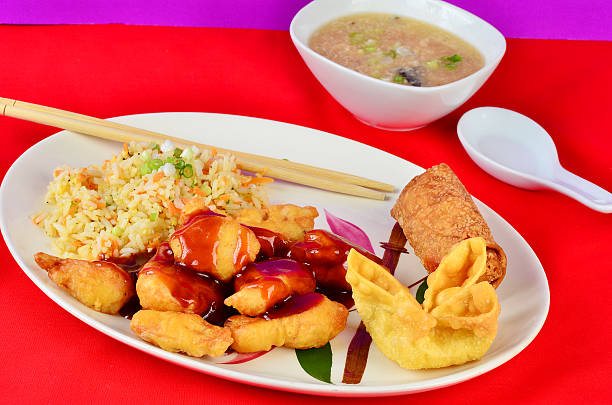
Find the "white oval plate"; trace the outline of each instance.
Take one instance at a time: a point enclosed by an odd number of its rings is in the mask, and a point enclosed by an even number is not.
[[[366,369],[360,385],[341,384],[347,348],[359,322],[357,311],[351,312],[346,329],[332,341],[333,363],[331,374],[332,384],[320,382],[302,370],[292,349],[277,348],[257,359],[241,364],[218,364],[219,359],[205,357],[200,359],[166,352],[139,339],[129,330],[129,321],[121,317],[98,313],[81,304],[51,282],[46,273],[35,265],[32,255],[39,251],[50,252],[50,241],[32,222],[30,217],[39,211],[54,168],[62,164],[81,167],[99,163],[122,150],[120,144],[63,131],[40,142],[25,152],[9,169],[0,188],[0,228],[11,253],[24,271],[41,290],[63,308],[87,324],[112,337],[133,347],[176,364],[223,378],[254,385],[295,392],[335,396],[379,396],[412,393],[450,385],[478,376],[506,362],[527,346],[535,337],[545,321],[549,305],[549,292],[545,273],[533,251],[521,236],[501,217],[481,203],[477,203],[496,240],[506,251],[509,261],[506,278],[498,290],[502,311],[499,320],[499,332],[492,346],[482,360],[460,366],[424,371],[406,371],[383,356],[372,343]],[[278,122],[239,116],[197,113],[162,113],[118,117],[115,121],[217,146],[301,162],[360,175],[393,184],[399,192],[412,177],[424,171],[418,166],[387,153],[362,144],[320,131]],[[367,233],[378,255],[383,253],[377,242],[386,241],[395,222],[388,213],[398,194],[385,201],[375,201],[332,193],[282,182],[275,182],[269,187],[272,203],[287,202],[318,207],[320,215],[314,227],[328,229],[324,216],[323,209],[360,227]],[[415,254],[402,255],[395,275],[406,285],[424,277],[425,272]]]

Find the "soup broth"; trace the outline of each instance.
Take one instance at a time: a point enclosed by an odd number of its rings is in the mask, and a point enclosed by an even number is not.
[[[484,66],[484,57],[477,49],[457,36],[433,25],[412,18],[380,13],[361,13],[335,19],[319,28],[309,39],[310,48],[325,57],[348,68],[375,78],[403,85],[431,87],[445,84],[458,80],[475,72]]]

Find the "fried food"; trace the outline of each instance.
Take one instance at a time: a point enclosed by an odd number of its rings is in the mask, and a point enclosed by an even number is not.
[[[222,286],[219,282],[209,277],[200,275],[186,267],[161,261],[157,255],[145,264],[139,272],[136,284],[136,289],[142,308],[160,311],[171,311],[200,314],[205,316],[219,310],[224,298]]]
[[[241,223],[245,225],[263,228],[276,232],[284,236],[293,242],[304,241],[304,233],[314,228],[314,219],[319,216],[316,208],[309,206],[301,207],[291,204],[283,204],[281,205],[273,205],[266,208],[246,208],[237,213],[234,217]]]
[[[131,330],[142,339],[170,352],[181,352],[196,357],[207,355],[218,357],[224,353],[233,341],[230,330],[226,328],[212,325],[197,315],[178,312],[166,312],[150,310],[142,310],[133,315],[130,325]]]
[[[234,342],[231,347],[238,352],[244,353],[270,350],[274,346],[282,346],[300,349],[306,349],[325,345],[345,328],[348,314],[348,310],[343,305],[333,301],[320,294],[313,293],[292,298],[275,313],[270,313],[266,318],[253,318],[242,315],[233,316],[228,319],[225,324],[231,331]]]
[[[437,368],[460,364],[482,358],[491,345],[497,333],[497,319],[501,310],[494,289],[487,281],[477,282],[486,271],[486,244],[484,238],[472,238],[460,242],[442,260],[439,266],[427,279],[429,287],[425,294],[425,300],[422,307],[406,288],[383,267],[369,260],[354,250],[349,253],[348,262],[347,281],[351,284],[356,307],[374,342],[383,354],[403,367],[409,369]]]
[[[262,262],[249,264],[244,271],[235,278],[234,287],[236,292],[225,300],[225,305],[235,307],[242,315],[256,316],[261,315],[273,306],[294,294],[302,295],[314,292],[316,285],[315,279],[311,271],[307,270],[304,265],[289,259],[276,259]]]
[[[63,259],[40,252],[34,255],[35,262],[48,273],[49,278],[83,304],[97,311],[110,314],[117,314],[124,304],[134,296],[135,292],[134,284],[129,274],[118,266],[112,263],[103,261],[91,261],[72,259]]]
[[[192,219],[170,237],[170,245],[176,261],[193,269],[198,272],[208,274],[224,282],[228,281],[247,264],[255,260],[260,249],[260,245],[253,231],[242,225],[237,221],[227,217],[215,215],[200,215]]]
[[[179,218],[179,224],[182,225],[186,223],[191,218],[201,214],[205,214],[211,212],[211,211],[204,198],[200,197],[194,197],[186,202],[181,210]]]
[[[349,291],[351,287],[346,281],[346,259],[348,254],[351,249],[355,249],[372,260],[379,262],[381,260],[369,252],[332,233],[321,229],[318,229],[306,232],[304,241],[296,243],[290,248],[290,257],[298,261],[306,264],[310,270],[314,272],[317,283],[320,287],[336,290]]]
[[[429,273],[433,272],[455,244],[467,238],[476,237],[483,237],[487,244],[487,255],[486,272],[481,276],[481,281],[487,281],[497,288],[505,276],[507,261],[504,251],[494,240],[489,228],[466,189],[447,164],[442,163],[429,169],[424,173],[412,179],[403,190],[391,211],[391,216],[398,221],[415,253],[420,259]]]

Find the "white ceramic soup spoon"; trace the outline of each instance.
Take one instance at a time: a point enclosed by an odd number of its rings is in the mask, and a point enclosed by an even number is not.
[[[606,213],[612,213],[612,194],[598,186],[568,171],[561,166],[555,145],[549,134],[539,125],[528,117],[507,109],[492,107],[483,107],[473,109],[464,114],[459,121],[457,129],[459,138],[469,156],[484,170],[493,176],[514,186],[527,189],[535,189],[550,188],[573,198],[595,210]]]

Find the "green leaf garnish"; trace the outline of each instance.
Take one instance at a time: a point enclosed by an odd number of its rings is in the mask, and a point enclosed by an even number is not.
[[[331,348],[330,343],[327,344],[319,348],[315,348],[303,350],[296,349],[295,352],[300,365],[304,370],[307,373],[318,380],[331,384],[332,351]]]
[[[416,299],[419,304],[423,304],[425,296],[424,298],[424,296],[427,289],[428,289],[427,280],[424,280],[420,285],[418,288],[416,295]]]

